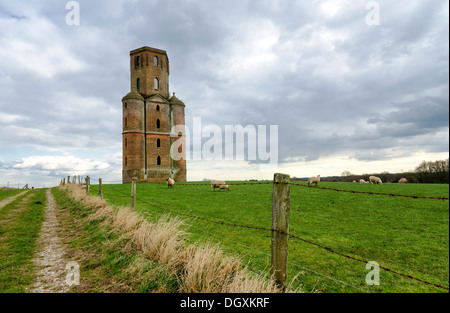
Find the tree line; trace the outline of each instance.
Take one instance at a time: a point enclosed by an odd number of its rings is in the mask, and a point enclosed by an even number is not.
[[[383,182],[396,183],[402,178],[406,178],[409,183],[430,183],[449,184],[449,158],[445,160],[429,161],[423,161],[412,171],[400,173],[392,173],[386,172],[376,173],[357,175],[345,170],[340,176],[326,177],[321,177],[321,181],[340,182],[350,182],[354,181],[359,182],[360,179],[368,180],[369,176],[373,175],[381,178]],[[294,177],[293,180],[299,180]]]

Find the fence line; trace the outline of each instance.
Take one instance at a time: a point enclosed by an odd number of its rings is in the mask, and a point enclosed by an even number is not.
[[[331,190],[339,192],[358,193],[374,195],[384,195],[389,196],[404,197],[417,198],[428,199],[449,200],[449,198],[447,197],[437,197],[425,196],[405,195],[396,194],[380,193],[367,191],[363,191],[347,190],[333,188],[317,186],[313,187],[310,187],[306,185],[300,184],[291,184],[292,185],[300,187],[313,188],[328,190]]]
[[[155,208],[179,215],[212,223],[226,226],[230,226],[258,230],[275,232],[279,232],[281,231],[271,228],[267,228],[263,227],[240,224],[217,221],[189,214],[176,211],[172,209],[165,208],[154,204],[142,199],[136,197],[136,200]],[[369,261],[361,259],[336,251],[331,248],[311,241],[300,237],[291,233],[280,232],[287,235],[291,238],[310,244],[323,249],[331,253],[345,257],[352,260],[367,264]],[[426,281],[420,278],[407,274],[401,273],[384,266],[379,266],[379,268],[397,275],[423,283],[434,286],[438,288],[449,290],[449,287],[443,286],[442,285]],[[111,196],[116,197],[130,198],[130,195],[125,195],[119,192],[118,193],[122,194],[121,196],[113,195],[103,192],[103,195]]]
[[[262,251],[244,244],[234,241],[230,239],[216,234],[211,232],[204,229],[199,228],[189,224],[187,225],[198,230],[204,232],[222,239],[233,243],[237,245],[239,245],[248,249],[253,250],[261,254],[271,257],[271,254]],[[343,281],[338,280],[334,278],[313,270],[292,262],[288,262],[288,264],[293,265],[311,272],[315,274],[337,282],[362,291],[366,293],[371,293],[368,291],[360,288],[350,284]]]
[[[356,193],[374,195],[381,195],[395,197],[404,197],[418,199],[427,199],[446,200],[450,199],[447,197],[418,196],[414,195],[407,195],[388,193],[382,193],[369,191],[365,191],[349,190],[333,188],[328,187],[316,186],[313,187],[302,184],[290,182],[289,184],[296,187],[313,188],[326,190],[330,190],[339,192]],[[230,186],[247,185],[254,185],[273,184],[273,181],[262,181],[260,182],[256,182],[234,183],[226,183]],[[210,186],[210,183],[179,183],[179,182],[175,184],[178,186]],[[147,182],[153,184],[167,184],[164,182]]]

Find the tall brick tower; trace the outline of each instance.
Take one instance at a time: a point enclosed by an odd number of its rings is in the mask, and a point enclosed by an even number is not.
[[[139,182],[160,182],[165,181],[167,177],[171,177],[178,181],[186,181],[186,159],[176,160],[172,159],[170,153],[171,144],[176,140],[182,140],[185,148],[185,139],[182,133],[171,134],[172,127],[176,125],[185,125],[184,103],[173,94],[170,98],[169,91],[169,61],[166,51],[145,46],[130,52],[131,91],[122,98],[123,114],[123,164],[122,179],[123,183],[130,183],[133,177],[137,177]]]

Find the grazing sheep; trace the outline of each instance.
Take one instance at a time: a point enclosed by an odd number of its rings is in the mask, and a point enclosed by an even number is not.
[[[408,182],[406,178],[402,178],[397,182],[400,183],[407,183]]]
[[[312,185],[310,184],[315,184],[316,187],[317,185],[320,181],[320,175],[317,175],[317,177],[312,177],[308,179],[308,186]]]
[[[378,177],[374,176],[370,176],[369,179],[370,183],[372,184],[376,183],[374,184],[382,184],[382,180]]]
[[[227,184],[223,184],[225,185],[221,185],[219,186],[220,190],[225,189],[229,191],[229,185]]]
[[[166,181],[168,188],[171,188],[172,186],[172,189],[175,183],[174,179],[173,179],[169,177],[167,177]]]
[[[219,180],[215,180],[211,181],[211,190],[214,191],[215,191],[215,188],[220,188],[221,185],[225,185],[227,184],[223,181]]]
[[[359,180],[360,184],[362,184],[369,183],[367,182],[363,179],[361,179]]]

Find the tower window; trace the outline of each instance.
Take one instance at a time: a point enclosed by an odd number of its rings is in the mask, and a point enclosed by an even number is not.
[[[158,78],[155,77],[154,80],[154,88],[155,90],[159,89],[159,82]]]
[[[160,126],[160,121],[158,118],[156,121],[156,126],[159,130]]]
[[[157,158],[157,165],[160,166],[161,164],[161,158],[159,155]]]
[[[154,56],[154,66],[158,66],[158,57],[156,56]]]
[[[136,56],[136,66],[140,66],[141,65],[141,61],[140,56]]]
[[[140,90],[140,78],[137,78],[137,90]]]
[[[158,111],[160,111],[160,106],[158,105],[156,105],[156,111],[160,112]]]
[[[127,102],[124,103],[124,108],[127,108]]]
[[[126,166],[127,164],[127,156],[125,156],[125,160],[124,161]]]
[[[159,137],[157,140],[157,147],[159,148],[161,144]]]

